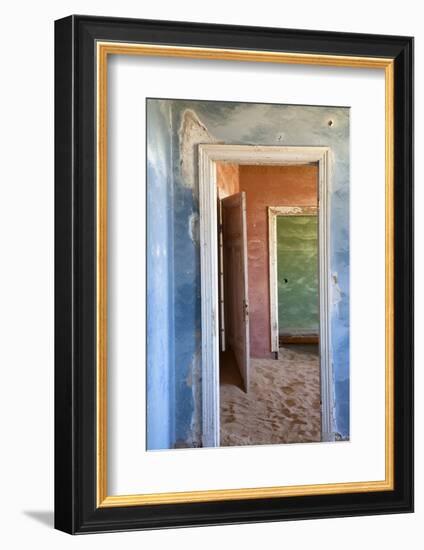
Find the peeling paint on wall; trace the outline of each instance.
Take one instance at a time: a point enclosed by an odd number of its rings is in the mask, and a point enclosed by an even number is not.
[[[285,215],[293,215],[298,214],[302,212],[302,208],[301,207],[291,206],[285,206]]]
[[[337,273],[332,273],[331,276],[331,287],[330,291],[331,295],[331,303],[332,307],[336,309],[337,315],[339,314],[339,306],[341,302],[342,298],[342,292],[340,287],[338,283],[338,278]]]
[[[192,391],[194,408],[191,423],[191,437],[187,442],[189,447],[200,447],[202,439],[201,426],[202,411],[201,408],[201,381],[202,377],[201,360],[201,351],[197,350],[194,355],[189,369],[189,373],[187,381],[187,385]]]
[[[202,143],[214,143],[216,141],[196,114],[192,109],[186,109],[183,114],[180,128],[178,132],[180,147],[180,155],[182,183],[185,187],[195,189],[197,182],[197,146]]]
[[[199,242],[200,237],[199,230],[199,214],[195,212],[193,212],[189,217],[189,233],[190,237],[194,243],[198,244]]]

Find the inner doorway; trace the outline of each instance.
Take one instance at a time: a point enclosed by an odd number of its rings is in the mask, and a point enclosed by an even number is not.
[[[319,210],[317,206],[305,206],[294,205],[290,206],[268,206],[269,264],[270,290],[270,314],[271,348],[277,355],[283,344],[319,344],[319,231],[318,216]]]
[[[316,391],[313,405],[319,417],[319,434],[314,440],[328,440],[325,435],[331,412],[328,398],[331,393],[324,385],[329,384],[329,364],[326,354],[328,350],[326,318],[328,292],[321,290],[327,285],[326,268],[326,249],[325,212],[317,216],[318,202],[325,207],[325,195],[328,173],[326,169],[327,152],[325,148],[290,148],[208,145],[200,147],[200,172],[202,279],[202,312],[203,376],[203,428],[204,446],[216,446],[220,444],[220,381],[237,388],[245,401],[263,406],[268,399],[280,400],[279,412],[276,416],[269,408],[265,411],[265,439],[252,438],[223,444],[243,444],[282,443],[294,440],[272,439],[277,433],[275,421],[290,417],[286,410],[292,401],[287,383],[291,376],[293,387],[302,385],[296,365],[315,362],[315,379]],[[315,205],[315,225],[319,251],[315,256],[319,273],[319,287],[315,291],[319,320],[318,333],[297,336],[319,339],[320,345],[312,354],[310,348],[285,349],[282,355],[280,345],[293,345],[277,339],[275,352],[270,322],[272,295],[268,265],[271,247],[268,232],[269,193],[275,178],[250,188],[243,189],[230,177],[221,182],[222,166],[245,173],[249,166],[268,176],[280,167],[287,173],[303,172],[314,173]],[[281,187],[281,193],[271,205],[286,201],[288,208],[298,208]],[[265,302],[266,322],[260,316],[265,309],[256,307],[259,302]],[[310,441],[308,434],[299,430],[300,441]],[[216,207],[206,215],[205,206],[213,201]],[[280,396],[273,391],[280,376]],[[215,331],[204,330],[210,322],[215,323]],[[293,188],[298,194],[303,180],[299,180]],[[266,258],[266,268],[257,261],[259,257]],[[212,251],[214,243],[216,247],[215,263]],[[271,388],[265,388],[266,381],[271,382]],[[282,365],[286,371],[281,379]],[[216,348],[207,345],[214,342]],[[265,345],[263,334],[267,336]],[[312,216],[312,210],[306,214]]]

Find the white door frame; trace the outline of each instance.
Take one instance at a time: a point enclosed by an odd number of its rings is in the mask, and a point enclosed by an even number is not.
[[[329,295],[329,218],[327,210],[328,192],[332,170],[330,164],[330,149],[326,147],[287,147],[215,144],[199,145],[199,201],[201,276],[201,325],[202,369],[202,444],[206,447],[215,447],[220,445],[219,350],[218,267],[217,217],[216,205],[217,201],[216,162],[229,162],[234,164],[281,165],[296,165],[317,163],[319,175],[319,215],[320,331],[321,406],[321,428],[323,441],[334,440],[333,409],[332,364],[330,354]]]

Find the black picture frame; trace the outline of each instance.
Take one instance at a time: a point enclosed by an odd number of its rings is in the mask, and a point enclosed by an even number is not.
[[[413,511],[413,39],[408,37],[173,22],[73,15],[55,22],[55,528],[72,534],[144,529],[396,513]],[[390,58],[394,60],[394,316],[394,490],[385,491],[138,506],[97,507],[96,456],[96,165],[95,43],[99,40],[271,51],[329,55]]]

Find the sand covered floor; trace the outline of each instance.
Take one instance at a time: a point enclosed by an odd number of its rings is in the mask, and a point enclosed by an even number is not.
[[[229,446],[313,442],[320,441],[320,382],[318,345],[287,345],[280,349],[279,360],[251,358],[251,369],[250,388],[247,394],[241,389],[237,374],[230,358],[222,362],[220,394],[221,398],[221,446]]]

